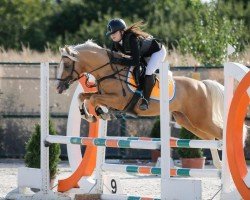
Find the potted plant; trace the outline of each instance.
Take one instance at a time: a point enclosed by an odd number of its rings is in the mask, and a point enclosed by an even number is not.
[[[199,148],[178,148],[178,150],[177,150],[181,160],[183,169],[184,168],[204,168],[205,161],[205,157],[203,157],[203,150]],[[196,139],[200,139],[185,128],[181,128],[179,138],[182,139],[191,139],[189,140]]]
[[[35,130],[26,144],[25,149],[26,149],[25,160],[25,164],[27,167],[36,168],[40,168],[40,126],[41,125],[37,124],[35,126]],[[61,152],[60,145],[58,144],[51,144],[49,147],[49,165],[50,177],[50,181],[51,187],[53,186],[58,169],[57,167],[60,160],[59,155],[60,157]],[[50,135],[56,135],[56,131],[51,121],[49,121],[49,131]]]
[[[151,131],[150,137],[153,138],[160,138],[160,119],[158,118],[155,122],[153,127]],[[151,158],[152,162],[157,162],[158,158],[162,155],[161,154],[160,150],[156,149],[157,150],[151,150]]]

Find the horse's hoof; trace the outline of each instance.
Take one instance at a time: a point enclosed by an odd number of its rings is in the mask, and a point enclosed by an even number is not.
[[[96,122],[97,120],[95,116],[91,115],[89,116],[81,115],[81,119],[82,119],[90,123]]]
[[[109,114],[105,113],[100,115],[101,119],[106,120],[111,120],[111,118]]]
[[[87,120],[85,115],[81,115],[81,119],[86,120]]]
[[[220,162],[218,163],[213,163],[214,167],[216,167],[218,169],[222,169],[222,163]]]
[[[110,120],[114,120],[118,118],[113,114],[110,114]]]
[[[85,119],[90,123],[93,123],[97,121],[96,117],[92,115],[91,115]]]

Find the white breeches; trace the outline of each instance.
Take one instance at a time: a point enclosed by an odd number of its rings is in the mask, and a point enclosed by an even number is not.
[[[157,52],[153,53],[147,62],[146,73],[146,75],[152,75],[159,67],[162,61],[163,62],[165,60],[166,54],[166,50],[164,46],[163,44],[161,49]]]

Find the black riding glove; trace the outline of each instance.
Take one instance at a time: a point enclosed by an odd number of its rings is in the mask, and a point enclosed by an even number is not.
[[[117,64],[121,64],[121,62],[122,62],[120,58],[112,57],[111,56],[110,63]]]

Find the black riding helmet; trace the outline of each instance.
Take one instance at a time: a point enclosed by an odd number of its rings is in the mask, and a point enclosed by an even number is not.
[[[127,28],[126,23],[125,24],[124,20],[120,19],[114,19],[110,20],[107,26],[107,31],[106,35],[108,36],[116,32],[116,31],[123,30]]]

